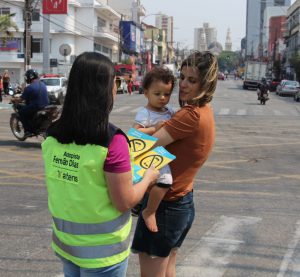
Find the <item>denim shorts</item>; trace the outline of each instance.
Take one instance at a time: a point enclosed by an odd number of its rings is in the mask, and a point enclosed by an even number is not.
[[[57,254],[56,255],[62,260],[63,264],[64,277],[125,277],[128,265],[128,258],[127,258],[123,261],[120,263],[111,266],[99,268],[82,268],[73,263]]]
[[[158,232],[150,232],[146,226],[141,214],[139,216],[134,235],[132,246],[132,252],[137,253],[141,252],[146,253],[150,256],[165,257],[169,256],[171,250],[180,247],[192,225],[195,214],[193,198],[193,192],[191,192],[175,201],[162,201],[159,206],[156,212],[156,219],[158,228]],[[148,194],[146,194],[142,202],[142,209],[145,209],[148,199]]]

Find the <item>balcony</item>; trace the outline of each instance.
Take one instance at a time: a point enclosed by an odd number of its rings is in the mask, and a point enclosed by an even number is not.
[[[17,52],[13,51],[0,51],[0,63],[8,62],[13,63],[19,63],[23,64],[24,62],[24,54],[22,53]],[[41,53],[33,53],[33,57],[31,59],[31,63],[42,63],[43,61],[43,54]]]
[[[118,27],[113,25],[114,26],[109,27],[105,27],[97,26],[94,27],[94,31],[93,36],[97,38],[102,38],[100,39],[106,40],[106,42],[110,44],[113,42],[118,42],[119,38]]]
[[[106,17],[108,17],[112,20],[120,20],[121,18],[121,14],[120,14],[113,9],[109,6],[105,4],[101,3],[99,3],[95,1],[94,5],[94,9],[100,14]]]
[[[143,5],[139,5],[137,8],[137,9],[138,16],[142,17],[140,16],[145,16],[146,14],[146,10]]]

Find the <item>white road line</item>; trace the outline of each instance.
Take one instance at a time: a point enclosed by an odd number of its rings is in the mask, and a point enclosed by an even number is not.
[[[250,228],[248,226],[258,223],[262,219],[255,217],[241,217],[243,216],[232,217],[222,216],[218,222],[197,242],[194,245],[187,256],[186,256],[182,266],[177,266],[177,275],[183,277],[205,277],[210,276],[219,277],[224,276],[224,273],[232,255],[244,241],[240,240],[243,236],[244,232]]]
[[[279,272],[277,275],[277,277],[284,277],[285,273],[287,270],[290,263],[292,262],[292,266],[294,262],[292,258],[293,258],[293,256],[295,249],[296,248],[300,238],[300,219],[296,224],[296,230],[293,238],[289,244],[288,247],[288,249],[285,255],[281,264]],[[292,276],[294,276],[293,274]]]
[[[255,115],[263,115],[263,110],[257,109],[253,109],[254,116]]]
[[[300,115],[299,114],[298,111],[294,110],[291,110],[289,111],[291,115],[296,116]]]
[[[280,116],[280,115],[284,115],[285,114],[278,110],[273,110],[274,114]]]
[[[239,115],[246,115],[247,113],[246,109],[239,109],[236,114]]]
[[[119,108],[113,109],[113,111],[111,112],[117,113],[123,111],[124,111],[130,108],[130,106],[124,106]]]
[[[140,107],[136,108],[132,110],[130,110],[131,113],[135,113],[141,109],[143,107]]]
[[[226,108],[222,108],[218,114],[221,115],[228,115],[230,110],[231,109]]]

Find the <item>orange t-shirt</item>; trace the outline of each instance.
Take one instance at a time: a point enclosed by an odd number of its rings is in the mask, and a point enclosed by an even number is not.
[[[215,136],[215,123],[212,109],[210,105],[206,105],[203,107],[197,107],[189,105],[183,107],[169,120],[165,123],[164,127],[174,140],[174,142],[165,147],[168,151],[176,156],[176,159],[170,163],[171,170],[173,178],[173,184],[166,194],[163,200],[173,201],[185,195],[193,189],[194,178],[200,168],[207,159],[213,147]]]

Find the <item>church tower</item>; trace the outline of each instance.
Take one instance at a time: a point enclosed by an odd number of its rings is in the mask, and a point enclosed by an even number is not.
[[[232,51],[232,44],[231,35],[230,28],[228,28],[226,38],[225,47],[225,51]]]

